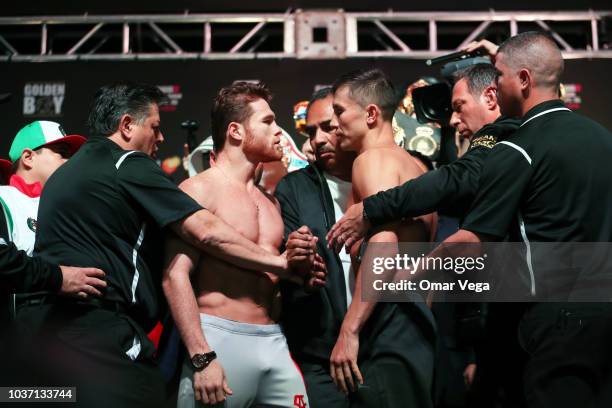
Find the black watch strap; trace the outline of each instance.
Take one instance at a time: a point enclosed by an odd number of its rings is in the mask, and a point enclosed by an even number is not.
[[[217,356],[215,352],[213,351],[207,353],[201,354],[194,354],[191,358],[191,363],[194,370],[200,371],[206,368]]]

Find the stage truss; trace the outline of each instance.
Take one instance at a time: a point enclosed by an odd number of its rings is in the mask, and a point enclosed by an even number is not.
[[[107,15],[0,17],[0,62],[39,62],[90,60],[216,60],[374,58],[428,59],[458,50],[474,39],[487,38],[497,42],[517,33],[535,29],[547,31],[557,42],[566,58],[612,58],[610,24],[612,11],[575,11],[501,12],[492,10],[484,12],[345,12],[341,10],[290,10],[284,13],[254,14]]]

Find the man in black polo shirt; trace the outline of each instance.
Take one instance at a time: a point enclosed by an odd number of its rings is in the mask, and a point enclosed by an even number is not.
[[[500,240],[508,234],[510,241],[524,242],[532,295],[540,296],[543,288],[549,287],[555,275],[545,274],[552,259],[543,259],[533,252],[539,242],[612,242],[612,192],[609,176],[612,172],[612,134],[600,125],[570,111],[557,97],[564,62],[559,49],[551,39],[541,33],[527,32],[510,38],[497,49],[489,43],[487,48],[493,53],[498,74],[498,94],[503,115],[522,117],[521,127],[513,136],[495,146],[486,161],[477,196],[461,229],[446,242],[476,242],[488,240]],[[524,314],[519,330],[520,342],[530,355],[525,374],[526,399],[529,407],[610,406],[603,396],[610,388],[610,368],[612,364],[612,309],[609,304],[553,303],[536,303]]]
[[[162,141],[158,105],[165,95],[155,87],[136,84],[118,84],[101,88],[96,94],[88,121],[90,138],[77,155],[48,181],[39,206],[40,220],[35,252],[49,261],[77,265],[93,265],[105,270],[108,286],[103,299],[97,302],[79,303],[46,298],[37,306],[24,307],[18,313],[17,320],[35,335],[26,339],[26,349],[33,354],[34,366],[43,373],[42,381],[52,380],[60,385],[77,385],[78,400],[83,406],[118,407],[157,406],[163,403],[163,381],[153,362],[154,347],[146,335],[158,319],[164,305],[161,284],[163,257],[163,232],[169,229],[199,249],[246,268],[266,271],[285,276],[289,270],[287,258],[268,253],[200,206],[171,182],[152,159]]]

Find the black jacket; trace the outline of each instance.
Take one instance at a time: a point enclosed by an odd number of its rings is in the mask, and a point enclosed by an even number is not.
[[[328,248],[325,238],[326,233],[336,221],[331,195],[322,173],[313,165],[291,173],[284,177],[276,187],[275,195],[280,204],[285,230],[285,237],[303,225],[307,225],[318,239],[318,252],[323,258],[327,267],[328,281],[325,287],[313,293],[307,293],[300,286],[281,280],[281,288],[283,300],[283,311],[281,322],[292,354],[299,360],[306,358],[322,359],[328,364],[331,353],[336,341],[342,321],[346,312],[346,288],[342,264],[337,254]]]
[[[369,197],[364,200],[364,208],[368,218],[373,226],[381,225],[391,221],[407,217],[414,217],[437,211],[452,216],[463,218],[468,211],[478,189],[478,184],[483,164],[485,159],[496,142],[505,139],[517,130],[521,121],[501,117],[493,123],[485,126],[474,134],[469,150],[458,160],[407,182],[400,186],[381,192]]]
[[[322,173],[313,164],[303,169],[289,174],[280,181],[276,188],[275,195],[281,206],[282,217],[285,224],[285,236],[306,224],[318,238],[318,252],[323,258],[326,264],[328,273],[328,281],[325,287],[314,293],[307,293],[297,285],[282,281],[283,313],[281,322],[291,351],[298,361],[307,358],[316,358],[327,366],[346,311],[346,288],[342,263],[335,252],[327,248],[326,234],[335,221],[332,198]],[[375,354],[385,353],[406,354],[406,359],[410,361],[410,353],[416,341],[410,336],[416,336],[412,331],[419,327],[430,342],[435,335],[435,324],[429,310],[421,303],[379,303],[365,325],[360,334],[360,358],[366,359]]]

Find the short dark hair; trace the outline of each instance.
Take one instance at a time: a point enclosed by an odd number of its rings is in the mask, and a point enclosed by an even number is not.
[[[158,87],[146,84],[127,82],[125,83],[118,83],[104,86],[97,90],[91,105],[87,123],[89,135],[95,137],[106,137],[111,135],[117,131],[121,117],[127,113],[134,118],[137,123],[142,123],[148,116],[152,104],[159,104],[166,101],[167,97]]]
[[[266,85],[260,82],[255,83],[242,81],[237,81],[231,85],[221,89],[215,98],[211,112],[211,119],[212,135],[215,152],[222,150],[225,144],[227,127],[231,122],[244,123],[252,113],[252,108],[248,105],[258,99],[262,99],[269,103],[273,96]]]
[[[503,53],[506,57],[504,61],[510,66],[518,70],[524,68],[529,69],[535,77],[537,85],[558,91],[562,74],[564,69],[564,61],[560,50],[555,41],[551,36],[544,32],[536,31],[530,31],[521,33],[509,38],[500,45],[498,50],[498,54]]]
[[[317,101],[322,100],[330,96],[333,96],[333,91],[331,86],[326,86],[315,91],[312,95],[308,103],[307,114],[310,107],[313,103]]]
[[[333,95],[333,90],[331,86],[327,86],[314,91],[309,101],[308,105],[318,100],[321,100],[326,98],[331,95]]]
[[[476,97],[480,95],[483,91],[495,81],[497,76],[497,71],[493,65],[486,63],[480,63],[468,67],[457,72],[453,76],[455,83],[465,78],[470,93]]]
[[[359,104],[364,107],[371,103],[377,105],[381,110],[383,120],[391,122],[397,107],[397,95],[394,87],[392,83],[385,73],[379,69],[353,71],[343,75],[337,79],[332,88],[334,93],[339,89],[345,86],[349,88],[350,95]]]

